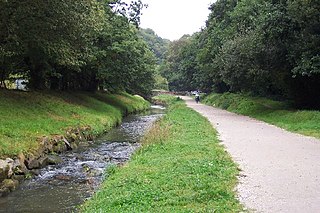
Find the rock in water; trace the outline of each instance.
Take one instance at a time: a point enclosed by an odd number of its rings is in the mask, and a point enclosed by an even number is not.
[[[61,163],[62,163],[63,159],[62,161],[62,158],[56,155],[48,155],[47,157],[47,161],[49,165],[55,165]]]

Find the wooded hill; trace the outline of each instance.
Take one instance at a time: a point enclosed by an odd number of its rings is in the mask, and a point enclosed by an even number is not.
[[[191,36],[185,36],[171,44],[166,61],[162,66],[161,73],[168,79],[171,90],[191,90],[198,89],[208,92],[248,92],[255,95],[270,96],[282,99],[290,99],[294,101],[295,105],[300,107],[320,109],[320,1],[312,0],[218,0],[210,6],[211,12],[206,23],[206,27],[202,31]]]
[[[140,29],[139,33],[142,38],[148,45],[150,49],[155,55],[157,59],[158,64],[161,64],[164,60],[170,44],[171,42],[170,40],[159,37],[152,29],[148,28],[149,29]]]
[[[161,72],[162,66],[165,62],[170,44],[171,44],[171,41],[167,39],[164,39],[160,37],[151,29],[140,29],[140,34],[141,38],[145,41],[149,48],[154,54],[157,60],[157,65],[155,71],[155,82],[154,89],[166,90],[170,89],[168,87],[168,83],[167,79],[162,76]]]

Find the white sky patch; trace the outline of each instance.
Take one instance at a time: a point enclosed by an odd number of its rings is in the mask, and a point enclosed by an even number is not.
[[[208,8],[215,0],[142,0],[144,4],[148,4],[148,8],[144,8],[142,12],[143,14],[141,17],[141,28],[150,28],[154,30],[158,36],[171,40],[177,40],[185,34],[193,34],[193,33],[201,30],[201,28],[205,27],[205,22],[207,19],[210,12]]]

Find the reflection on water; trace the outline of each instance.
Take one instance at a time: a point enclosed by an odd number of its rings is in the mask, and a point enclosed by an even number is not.
[[[23,213],[32,212],[71,212],[75,211],[77,206],[83,203],[84,200],[90,197],[97,188],[103,179],[104,170],[110,165],[121,164],[128,160],[133,152],[141,145],[138,142],[145,132],[152,124],[155,120],[164,114],[164,108],[159,106],[152,106],[150,111],[137,115],[128,116],[119,127],[115,128],[95,141],[95,143],[89,144],[82,144],[76,151],[66,153],[62,155],[63,163],[58,165],[46,167],[40,171],[40,175],[31,180],[27,181],[20,185],[19,189],[13,192],[6,197],[0,199],[0,212],[19,212]]]

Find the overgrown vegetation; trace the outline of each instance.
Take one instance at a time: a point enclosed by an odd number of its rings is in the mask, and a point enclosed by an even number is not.
[[[205,104],[211,105],[237,113],[250,116],[267,122],[288,130],[294,132],[306,135],[315,137],[320,138],[320,111],[302,110],[298,110],[290,108],[290,104],[285,102],[274,101],[269,99],[258,97],[254,97],[247,95],[234,94],[230,93],[226,93],[224,94],[211,94],[204,99]]]
[[[142,147],[125,166],[111,169],[101,189],[81,208],[82,212],[239,212],[243,209],[236,198],[234,189],[237,181],[236,176],[238,172],[237,167],[219,143],[216,132],[207,120],[194,111],[186,107],[184,103],[172,97],[162,96],[160,100],[175,100],[175,104],[171,105],[165,117],[154,126],[144,138]]]
[[[122,116],[127,113],[145,109],[149,107],[149,103],[142,98],[137,96],[132,96],[126,93],[116,94],[96,93],[74,92],[57,93],[53,92],[41,93],[33,92],[1,91],[0,96],[0,157],[13,156],[21,152],[29,152],[38,148],[38,138],[59,134],[64,135],[69,128],[84,127],[90,127],[92,135],[96,135],[100,134],[121,122]]]
[[[257,95],[280,97],[293,100],[296,107],[305,108],[320,109],[320,22],[319,17],[320,1],[312,0],[216,0],[210,7],[211,12],[206,23],[206,27],[202,31],[191,36],[183,36],[180,40],[172,42],[169,49],[167,59],[163,65],[161,72],[169,81],[170,90],[178,91],[199,89],[206,92],[250,92]]]

